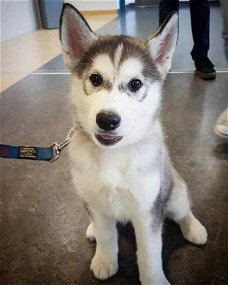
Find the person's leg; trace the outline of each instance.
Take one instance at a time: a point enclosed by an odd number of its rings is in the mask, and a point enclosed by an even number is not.
[[[208,58],[209,43],[210,23],[210,9],[209,0],[190,0],[190,8],[191,18],[192,32],[194,44],[191,54],[193,59],[195,62],[197,74],[204,79],[214,79],[216,75],[215,71],[211,62]]]
[[[228,59],[228,1],[226,0],[220,0],[222,10],[223,18],[223,31],[224,45],[226,57],[227,61]]]
[[[209,1],[207,0],[190,0],[190,8],[191,18],[192,32],[194,44],[193,49],[191,53],[193,58],[199,57],[203,58],[207,57],[209,48],[209,40],[210,18],[210,10]]]
[[[159,24],[161,25],[164,21],[169,15],[171,13],[174,11],[178,11],[179,7],[179,0],[161,0],[159,4]]]

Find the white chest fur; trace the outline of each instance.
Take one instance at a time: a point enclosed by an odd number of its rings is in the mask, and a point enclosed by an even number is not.
[[[114,217],[118,220],[131,220],[133,215],[139,212],[150,211],[154,201],[158,194],[160,187],[160,171],[158,157],[158,150],[149,144],[145,144],[138,146],[127,147],[122,149],[102,150],[97,147],[91,142],[87,140],[80,135],[76,135],[72,141],[70,149],[70,156],[72,161],[73,173],[73,178],[78,192],[89,205],[89,207],[93,208]]]

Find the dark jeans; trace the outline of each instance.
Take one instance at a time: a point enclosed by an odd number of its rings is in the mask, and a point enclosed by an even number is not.
[[[193,59],[207,57],[208,52],[209,48],[209,39],[210,17],[210,8],[208,0],[190,0],[190,8],[191,20],[192,32],[194,44],[191,54]],[[160,25],[164,21],[167,16],[173,11],[179,11],[179,0],[161,0],[159,8],[159,19]]]

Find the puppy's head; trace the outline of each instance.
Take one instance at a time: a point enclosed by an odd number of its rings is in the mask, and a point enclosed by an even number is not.
[[[72,98],[75,108],[77,119],[84,130],[98,146],[107,148],[114,147],[136,143],[144,137],[151,125],[155,117],[160,104],[161,90],[162,82],[170,68],[172,56],[176,45],[178,29],[177,25],[178,19],[177,14],[172,14],[165,22],[152,38],[145,43],[137,39],[126,36],[96,36],[80,13],[71,4],[65,4],[62,11],[60,29],[60,37],[62,45],[64,60],[72,74]]]

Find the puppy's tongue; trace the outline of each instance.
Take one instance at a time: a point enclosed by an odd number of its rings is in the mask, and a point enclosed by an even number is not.
[[[113,139],[117,136],[110,134],[100,134],[98,135],[104,139]]]

